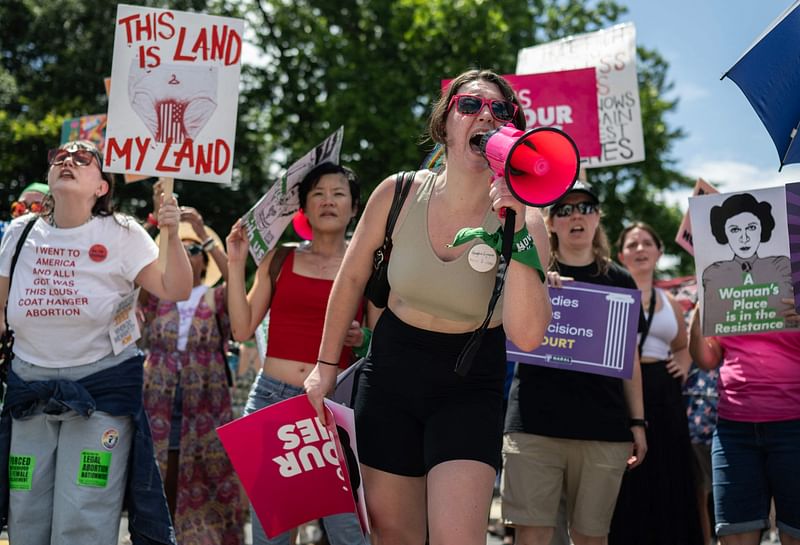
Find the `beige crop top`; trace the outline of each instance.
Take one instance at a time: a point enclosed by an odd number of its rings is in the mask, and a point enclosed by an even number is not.
[[[420,186],[403,223],[395,228],[392,253],[389,261],[388,278],[391,290],[410,306],[418,310],[449,320],[472,322],[482,322],[486,315],[488,305],[494,285],[497,266],[485,272],[477,272],[471,268],[468,258],[469,248],[455,260],[445,262],[438,257],[433,250],[428,233],[428,207],[431,193],[436,177],[433,173]],[[482,225],[489,232],[495,232],[500,225],[497,215],[490,209],[487,213]],[[501,294],[493,315],[501,316],[503,298]],[[466,244],[470,247],[483,242],[477,239]]]

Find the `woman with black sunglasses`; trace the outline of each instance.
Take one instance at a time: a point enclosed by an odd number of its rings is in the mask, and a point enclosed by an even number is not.
[[[165,197],[157,221],[170,233],[166,269],[158,267],[158,248],[135,219],[115,213],[112,206],[113,178],[102,170],[102,155],[90,141],[68,142],[49,154],[48,184],[50,191],[40,214],[16,218],[0,246],[0,305],[16,337],[0,431],[0,468],[0,489],[9,493],[0,495],[0,527],[8,521],[10,541],[22,544],[85,542],[111,545],[117,543],[120,517],[124,501],[134,542],[146,535],[153,543],[175,543],[142,403],[143,357],[130,337],[114,338],[118,327],[134,323],[119,319],[116,308],[138,285],[163,299],[180,300],[189,296],[192,272],[178,233],[179,210],[173,196]],[[22,244],[9,289],[12,256],[25,227],[31,222],[32,228]]]
[[[633,469],[643,461],[646,451],[640,369],[637,355],[632,380],[626,380],[556,368],[520,364],[510,391],[503,448],[504,466],[502,485],[503,518],[514,524],[519,543],[548,545],[558,524],[558,514],[564,495],[570,536],[576,545],[605,544],[621,479],[626,469]],[[547,218],[552,250],[548,276],[553,288],[562,287],[562,278],[603,285],[638,289],[630,275],[611,261],[607,237],[601,225],[599,199],[586,184],[578,182],[561,200],[550,208]],[[558,296],[558,289],[553,289],[550,296]]]
[[[215,430],[233,419],[228,363],[226,353],[230,329],[226,302],[227,258],[220,238],[203,220],[202,215],[194,207],[182,207],[178,234],[192,265],[192,291],[188,299],[177,303],[143,292],[141,306],[145,319],[144,339],[148,350],[145,362],[144,404],[151,424],[156,455],[164,479],[165,491],[178,543],[242,543],[246,511],[239,482]],[[152,190],[156,216],[163,191],[158,181]]]
[[[395,225],[389,269],[389,301],[375,328],[370,355],[359,378],[355,402],[357,440],[373,532],[379,543],[420,545],[429,537],[431,544],[485,545],[486,524],[496,473],[500,467],[506,335],[520,346],[531,350],[540,344],[551,313],[543,278],[529,259],[538,251],[548,256],[546,234],[541,214],[513,198],[503,179],[495,180],[479,148],[481,136],[510,122],[524,130],[525,120],[516,95],[506,80],[489,70],[471,70],[456,77],[442,93],[431,114],[429,128],[431,139],[445,147],[445,167],[441,172],[418,171]],[[316,367],[304,384],[310,399],[322,419],[322,398],[333,389],[336,375],[333,363],[343,343],[348,325],[345,319],[358,305],[371,272],[374,251],[382,245],[396,184],[394,174],[382,182],[373,193],[353,237],[333,287]],[[507,270],[504,300],[498,304],[466,377],[454,373],[459,354],[486,316],[499,261],[495,248],[479,241],[453,248],[454,238],[461,228],[479,226],[494,234],[500,225],[498,214],[505,207],[516,211],[515,233],[526,251],[513,254]]]

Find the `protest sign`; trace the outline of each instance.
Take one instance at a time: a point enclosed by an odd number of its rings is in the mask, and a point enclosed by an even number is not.
[[[547,328],[543,344],[532,352],[525,352],[507,340],[507,359],[517,362],[628,379],[632,376],[640,310],[640,291],[587,283],[565,281],[563,288],[549,288],[553,317]]]
[[[157,9],[120,4],[117,10],[105,153],[104,171],[227,183],[231,182],[243,30],[243,20],[170,10]]]
[[[62,145],[70,141],[81,140],[87,140],[93,143],[100,150],[104,149],[106,125],[107,118],[105,114],[97,114],[64,120],[62,126],[60,142]]]
[[[796,311],[800,312],[800,182],[785,185],[787,210],[790,251],[793,290],[794,294]]]
[[[688,209],[683,218],[676,235],[675,242],[687,251],[690,255],[694,255],[693,243],[691,231],[691,224]],[[698,178],[694,187],[692,196],[697,196],[701,195],[719,193],[716,189],[704,180],[702,178]]]
[[[273,184],[266,194],[241,219],[248,236],[250,253],[257,265],[275,245],[299,208],[298,187],[303,178],[316,166],[324,162],[339,163],[344,127],[342,126],[299,160],[292,164],[278,182]]]
[[[328,427],[320,422],[306,395],[301,395],[266,407],[218,428],[217,432],[224,447],[267,536],[272,538],[307,521],[334,514],[356,512],[355,493],[356,487],[351,485],[346,455],[339,440],[334,414],[327,408]],[[348,432],[351,441],[355,441],[355,435]]]
[[[591,67],[596,69],[597,85],[596,89],[601,151],[598,155],[589,156],[581,153],[582,166],[586,168],[601,167],[639,162],[645,160],[645,153],[636,67],[636,33],[633,23],[625,23],[595,32],[568,37],[557,41],[522,49],[518,53],[516,74],[529,74]]]
[[[541,127],[552,127],[561,129],[575,141],[581,156],[595,156],[600,154],[600,146],[597,107],[597,81],[594,67],[556,72],[522,75],[503,75],[516,92],[526,118],[526,129]],[[443,90],[450,83],[450,79],[441,81]]]
[[[364,494],[363,481],[360,470],[360,461],[358,455],[354,411],[347,406],[325,399],[325,406],[332,412],[337,427],[338,437],[342,447],[342,451],[347,460],[347,466],[351,484],[356,493],[354,497],[356,501],[357,512],[363,533],[370,533],[369,521]]]
[[[704,249],[694,255],[698,285],[698,300],[702,302],[702,332],[708,336],[734,335],[780,331],[790,327],[780,313],[788,308],[780,299],[792,297],[792,279],[786,209],[786,192],[783,186],[739,193],[715,194],[689,198],[689,207],[694,245]]]

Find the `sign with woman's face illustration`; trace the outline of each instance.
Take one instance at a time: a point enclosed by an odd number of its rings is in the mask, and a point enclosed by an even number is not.
[[[689,210],[695,247],[703,250],[694,253],[698,282],[698,300],[702,302],[702,325],[704,334],[716,336],[774,332],[789,328],[781,314],[792,306],[782,301],[793,296],[790,259],[785,187],[778,187],[744,192],[706,195],[690,198]]]

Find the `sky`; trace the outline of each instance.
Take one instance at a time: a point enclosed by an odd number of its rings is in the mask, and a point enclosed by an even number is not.
[[[678,170],[694,178],[701,177],[725,192],[776,186],[800,180],[800,165],[786,165],[780,173],[778,153],[764,126],[736,84],[728,78],[719,80],[771,23],[792,4],[792,0],[618,0],[629,7],[628,13],[620,18],[620,22],[634,22],[637,35],[637,45],[658,51],[669,64],[668,79],[675,86],[666,98],[679,99],[677,110],[666,118],[671,128],[681,127],[688,136],[674,146],[673,156],[677,161]],[[670,195],[669,199],[686,208],[688,191]]]

